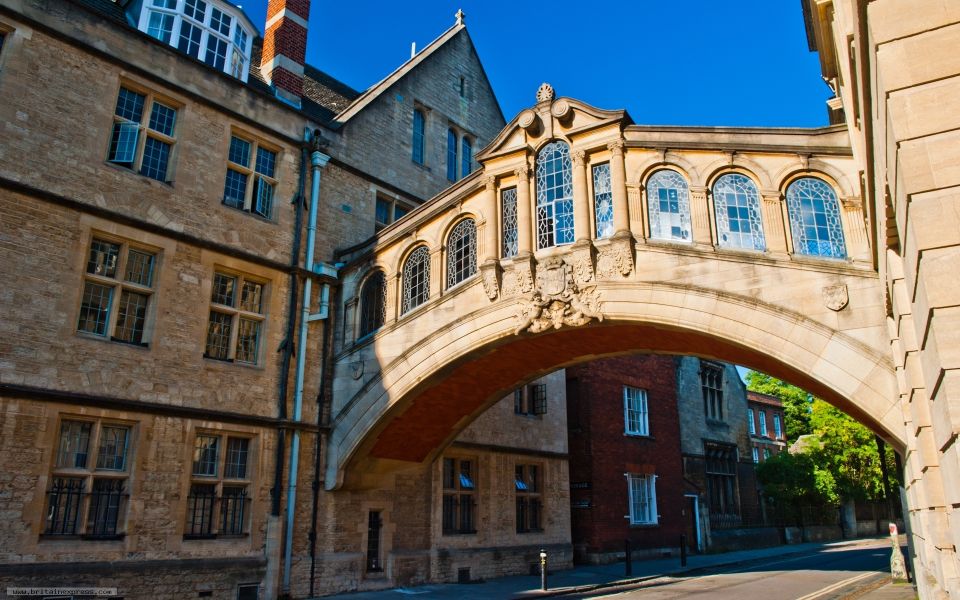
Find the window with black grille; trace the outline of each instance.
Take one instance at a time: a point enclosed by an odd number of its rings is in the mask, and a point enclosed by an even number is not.
[[[473,460],[457,458],[443,458],[443,483],[442,528],[444,534],[469,534],[476,533],[475,515],[476,509],[475,496],[476,498],[475,464]]]
[[[184,539],[196,539],[247,535],[249,530],[250,504],[249,489],[252,475],[250,467],[253,442],[251,438],[213,433],[200,433],[195,437],[190,490],[188,495],[184,534]]]

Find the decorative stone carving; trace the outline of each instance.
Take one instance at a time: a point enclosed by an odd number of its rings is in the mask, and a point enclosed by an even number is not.
[[[624,147],[625,145],[623,139],[617,139],[607,144],[607,147],[614,157],[618,157],[623,155]]]
[[[827,286],[822,289],[823,296],[826,307],[834,311],[839,311],[846,307],[849,301],[847,286],[843,284],[834,286]]]
[[[571,112],[571,108],[568,102],[562,98],[552,103],[551,110],[551,114],[558,119],[563,120],[570,116]]]
[[[586,152],[583,150],[573,150],[570,154],[572,163],[574,166],[582,168],[586,163]]]
[[[489,300],[496,300],[499,294],[499,290],[498,275],[499,267],[497,262],[491,261],[480,265],[481,279],[485,292]]]
[[[537,265],[537,285],[530,298],[520,300],[517,315],[516,334],[526,331],[537,333],[551,329],[558,329],[564,326],[581,326],[595,319],[602,322],[603,316],[600,310],[601,303],[595,286],[578,287],[573,274],[573,267],[561,258],[550,258]]]
[[[533,274],[529,259],[522,259],[514,262],[512,269],[504,273],[502,284],[502,296],[508,297],[530,292],[534,288]]]
[[[595,282],[595,275],[593,265],[593,249],[592,244],[584,240],[571,246],[570,252],[566,259],[572,268],[575,282],[581,287]]]
[[[537,123],[539,118],[533,110],[527,109],[518,114],[518,124],[522,129],[528,130],[534,127]]]
[[[551,102],[554,100],[555,94],[553,87],[549,83],[543,82],[537,91],[536,97],[538,103],[547,102]]]
[[[633,270],[633,253],[629,239],[625,238],[615,239],[598,251],[596,272],[598,277],[606,279],[616,279],[629,276]]]

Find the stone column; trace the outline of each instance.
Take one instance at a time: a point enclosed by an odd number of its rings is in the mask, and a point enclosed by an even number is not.
[[[590,204],[587,194],[587,185],[585,168],[586,164],[586,153],[582,150],[575,150],[571,152],[574,219],[575,241],[589,241],[592,237],[590,223]]]
[[[859,196],[841,198],[841,206],[844,213],[842,222],[847,254],[851,259],[870,261],[870,254],[865,223],[863,213],[863,204]]]
[[[781,193],[777,190],[761,190],[761,216],[767,252],[783,254],[788,253],[784,210]]]
[[[711,217],[712,213],[708,199],[708,188],[700,186],[693,186],[689,187],[692,233],[693,241],[697,244],[711,246],[714,244],[711,234]]]
[[[644,186],[639,183],[627,184],[627,192],[629,208],[630,224],[630,228],[634,235],[634,238],[638,241],[644,242],[646,238],[650,237],[650,230],[649,225],[645,227],[648,213],[643,202]]]
[[[529,166],[524,165],[515,171],[518,178],[517,189],[517,217],[518,239],[518,256],[529,255],[532,251],[532,214],[530,174]]]
[[[484,188],[482,207],[484,215],[483,238],[481,252],[479,256],[481,263],[495,261],[499,258],[498,243],[498,229],[496,183],[496,177],[490,176],[484,180]]]
[[[610,162],[611,178],[612,199],[614,215],[614,235],[630,231],[628,202],[626,186],[626,178],[624,158],[624,143],[622,139],[609,143],[608,148],[611,152]]]
[[[429,290],[428,302],[440,295],[445,287],[445,282],[446,274],[442,260],[442,258],[445,254],[446,246],[440,246],[442,247],[430,253],[430,263],[429,267],[430,271]]]
[[[386,276],[386,291],[385,295],[386,311],[384,322],[387,324],[394,322],[400,313],[401,307],[400,303],[401,277],[402,270],[390,276]]]

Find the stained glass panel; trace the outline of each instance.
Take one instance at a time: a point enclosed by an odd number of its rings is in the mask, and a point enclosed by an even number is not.
[[[797,254],[837,258],[845,258],[846,253],[838,200],[832,188],[821,180],[808,177],[796,180],[787,189],[786,198],[794,250]]]
[[[759,196],[756,186],[749,178],[742,174],[732,173],[721,176],[714,185],[713,192],[719,246],[730,248],[738,248],[765,251],[765,240],[762,225]]]

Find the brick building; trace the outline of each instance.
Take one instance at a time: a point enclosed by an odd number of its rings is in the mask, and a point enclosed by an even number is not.
[[[624,552],[624,543],[627,539],[639,555],[655,556],[678,548],[682,533],[693,523],[684,495],[678,416],[676,367],[680,359],[669,356],[639,355],[602,359],[567,369],[567,412],[570,450],[571,518],[572,539],[577,560],[587,562],[608,562]]]
[[[786,437],[782,399],[771,395],[747,390],[747,420],[751,443],[751,458],[754,463],[760,463],[786,449]]]
[[[0,5],[0,118],[6,131],[0,150],[0,270],[7,285],[0,293],[3,339],[0,343],[1,507],[7,517],[0,526],[0,587],[36,584],[116,586],[124,598],[277,598],[425,581],[432,576],[431,517],[443,499],[431,497],[431,471],[396,474],[381,491],[322,492],[323,439],[331,414],[323,367],[332,335],[360,340],[376,314],[331,324],[327,306],[336,291],[337,250],[363,241],[474,169],[473,152],[490,141],[505,123],[462,19],[370,90],[359,92],[305,63],[307,1],[271,2],[263,36],[241,9],[218,0],[146,1],[64,0],[52,3],[13,2]],[[382,520],[378,571],[369,571],[370,529],[376,515]],[[563,484],[559,471],[547,468],[556,485]]]

